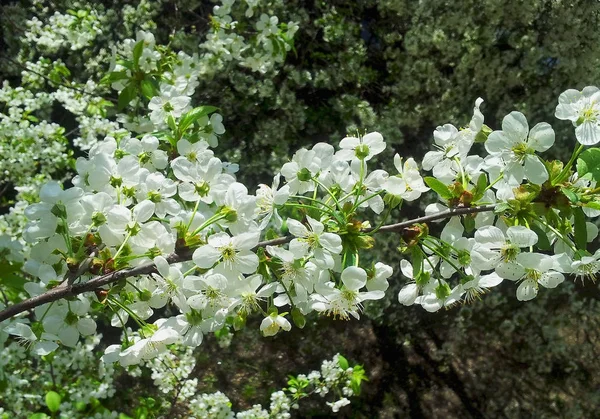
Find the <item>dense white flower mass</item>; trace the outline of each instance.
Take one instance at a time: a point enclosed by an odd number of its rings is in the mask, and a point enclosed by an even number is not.
[[[123,349],[111,348],[111,358],[129,366],[163,353],[171,343],[200,346],[204,335],[221,329],[232,318],[242,322],[255,311],[266,313],[259,328],[266,337],[288,330],[314,310],[341,319],[359,318],[363,302],[383,298],[394,269],[380,262],[369,272],[359,266],[359,250],[371,247],[374,239],[355,217],[359,210],[381,215],[385,207],[416,199],[432,188],[442,199],[432,214],[448,208],[474,208],[487,202],[506,203],[505,214],[520,197],[519,185],[543,185],[552,175],[535,152],[547,150],[554,143],[554,133],[548,123],[537,124],[530,132],[524,115],[514,111],[503,120],[503,130],[490,133],[484,146],[490,153],[489,162],[468,154],[483,125],[478,99],[470,126],[460,131],[448,124],[437,129],[434,136],[441,151],[427,153],[423,164],[437,177],[422,179],[416,160],[395,155],[396,176],[379,169],[369,172],[366,162],[386,148],[380,133],[344,138],[338,151],[324,142],[297,152],[275,177],[272,188],[262,184],[254,197],[212,152],[215,136],[223,133],[222,118],[209,108],[190,108],[190,98],[175,85],[163,84],[147,104],[154,133],[137,138],[123,131],[91,147],[88,158],[78,158],[73,188],[63,189],[58,182],[49,182],[40,189],[40,201],[24,210],[29,222],[22,236],[32,247],[24,269],[36,279],[25,286],[32,297],[69,278],[92,252],[92,262],[72,279],[92,282],[93,276],[155,261],[156,273],[133,277],[121,286],[106,288],[105,307],[113,312],[111,325],[124,327],[130,318],[143,325],[138,338],[126,340]],[[574,241],[539,218],[532,219],[542,230],[533,231],[526,225],[516,225],[507,216],[488,217],[469,238],[467,221],[476,211],[464,218],[452,217],[437,239],[422,229],[401,237],[403,250],[412,254],[413,264],[402,260],[402,273],[413,281],[401,290],[398,299],[403,305],[418,304],[432,312],[475,297],[506,279],[518,281],[517,297],[522,300],[534,298],[540,285],[549,288],[557,286],[569,270],[593,275],[591,257],[573,260]],[[44,304],[36,308],[45,332],[38,336],[24,325],[5,321],[5,331],[35,344],[37,352],[51,351],[59,343],[73,347],[80,337],[95,333],[89,297],[81,295],[77,302]],[[531,251],[543,229],[549,229],[546,240],[566,242],[565,264]],[[288,249],[266,244],[266,254],[259,251],[264,230],[285,227],[291,236],[283,241]],[[145,321],[168,304],[181,312],[146,326]],[[177,252],[192,251],[191,260],[170,265],[167,258]],[[152,37],[139,33],[142,49],[155,47]],[[502,201],[507,187],[513,188],[512,201]],[[305,207],[311,211],[300,218],[290,214]],[[133,54],[134,41],[124,44],[124,53]],[[175,142],[164,139],[169,130],[176,134]],[[288,306],[295,316],[278,310]],[[150,52],[146,71],[152,71]]]

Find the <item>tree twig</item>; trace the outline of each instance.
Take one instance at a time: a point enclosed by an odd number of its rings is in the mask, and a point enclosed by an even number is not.
[[[37,71],[32,69],[25,65],[11,58],[7,57],[1,57],[0,55],[0,59],[3,59],[21,68],[25,71],[29,72],[45,79],[46,81],[55,85],[64,87],[78,92],[84,95],[90,96],[96,98],[98,97],[116,104],[117,100],[111,97],[105,98],[99,94],[87,92],[86,90],[67,84],[53,80],[49,77]]]
[[[0,312],[0,322],[26,311],[47,303],[53,302],[63,298],[72,297],[83,293],[97,290],[102,287],[130,277],[158,272],[153,261],[136,267],[124,269],[96,277],[86,282],[76,284],[67,281],[43,293],[20,302],[6,308]],[[450,209],[434,214],[399,223],[387,225],[380,228],[378,232],[399,232],[415,224],[435,221],[460,215],[465,215],[493,211],[494,205],[481,206]],[[194,249],[187,249],[182,251],[173,253],[166,257],[169,264],[187,261],[191,260]],[[282,245],[291,241],[294,236],[286,236],[279,238],[259,242],[253,250],[270,246]],[[365,234],[374,229],[364,229]]]

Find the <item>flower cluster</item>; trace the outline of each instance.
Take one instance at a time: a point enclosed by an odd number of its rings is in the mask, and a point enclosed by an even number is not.
[[[554,288],[569,274],[594,277],[599,270],[598,254],[591,255],[586,247],[599,230],[585,218],[600,215],[597,185],[600,148],[583,149],[596,143],[596,88],[588,87],[581,92],[567,91],[559,98],[556,117],[573,121],[580,144],[567,164],[541,157],[556,141],[552,127],[543,121],[530,128],[525,115],[514,111],[504,118],[501,131],[487,128],[477,99],[469,126],[459,129],[448,123],[434,130],[435,150],[424,155],[423,168],[434,176],[423,178],[416,160],[394,156],[395,174],[377,168],[376,161],[387,145],[379,132],[358,133],[341,139],[338,148],[323,142],[299,150],[276,173],[271,186],[261,184],[254,195],[236,179],[237,165],[220,160],[213,151],[225,129],[222,116],[212,106],[193,106],[192,96],[206,72],[206,60],[229,55],[240,61],[246,48],[238,36],[225,33],[236,25],[229,16],[231,1],[215,8],[212,55],[190,55],[160,47],[151,32],[138,31],[137,37],[114,44],[110,72],[99,82],[118,91],[116,123],[106,118],[104,101],[92,95],[98,84],[87,83],[80,95],[60,87],[51,97],[83,119],[82,106],[97,116],[76,143],[90,151],[76,160],[72,188],[53,180],[39,188],[39,200],[23,210],[28,222],[21,236],[29,252],[23,259],[15,255],[15,242],[3,240],[0,255],[29,278],[12,300],[35,297],[35,323],[19,317],[2,321],[0,329],[29,345],[36,355],[48,356],[61,345],[77,347],[80,338],[95,334],[98,312],[111,317],[111,325],[125,330],[123,342],[107,347],[103,360],[126,367],[153,360],[167,353],[172,345],[199,346],[206,335],[227,327],[242,328],[250,315],[261,316],[260,330],[265,337],[305,325],[307,315],[317,312],[341,319],[359,318],[364,302],[383,299],[394,268],[381,262],[365,264],[362,252],[375,246],[375,232],[398,232],[402,272],[410,281],[397,296],[402,305],[419,304],[430,312],[473,298],[506,279],[518,282],[517,299],[530,300],[537,295],[539,287]],[[270,54],[291,49],[294,25],[281,26],[275,16],[260,15],[254,42]],[[28,107],[33,97],[5,86],[4,97],[19,98],[5,119],[14,134],[36,134],[41,144],[40,124],[30,130]],[[404,201],[414,201],[432,189],[441,201],[427,207],[424,219],[388,227],[384,225]],[[287,397],[276,393],[271,410],[290,411]],[[433,221],[451,218],[437,235]],[[331,405],[335,411],[348,402],[342,398]],[[59,294],[70,298],[45,298]],[[343,395],[353,395],[347,385]],[[327,394],[327,383],[318,391]],[[105,139],[95,142],[101,132]]]
[[[40,189],[40,202],[26,208],[27,225],[22,236],[32,248],[23,270],[38,280],[25,284],[25,290],[34,297],[58,285],[92,282],[95,276],[138,266],[155,266],[151,275],[136,275],[97,291],[96,299],[80,295],[76,301],[61,300],[35,307],[44,331],[36,334],[25,325],[8,323],[6,331],[36,342],[36,353],[48,354],[60,343],[75,347],[79,337],[96,332],[90,309],[96,301],[112,313],[111,325],[125,327],[130,318],[140,326],[119,345],[110,345],[104,359],[126,366],[154,358],[175,343],[197,347],[205,334],[220,330],[229,323],[242,328],[251,313],[262,313],[261,332],[268,337],[304,324],[306,315],[314,311],[342,319],[359,318],[363,302],[383,298],[393,271],[389,265],[360,266],[360,251],[373,247],[374,235],[401,201],[413,201],[432,188],[443,202],[430,205],[425,212],[436,214],[465,208],[463,219],[453,216],[437,239],[423,223],[402,229],[400,251],[411,254],[412,262],[402,261],[402,272],[412,280],[397,296],[403,304],[419,303],[429,311],[473,298],[506,279],[520,282],[516,295],[523,301],[536,297],[539,284],[552,289],[565,279],[563,274],[573,271],[590,273],[593,263],[577,252],[598,233],[582,218],[583,210],[568,203],[583,202],[589,211],[595,173],[577,168],[585,187],[577,186],[568,166],[543,161],[536,153],[547,150],[555,140],[550,124],[539,123],[530,131],[525,117],[516,111],[505,117],[501,132],[485,128],[478,98],[470,125],[460,130],[447,123],[433,133],[439,151],[428,152],[423,163],[435,176],[422,179],[416,161],[395,156],[396,174],[368,169],[387,145],[378,131],[344,138],[337,150],[327,142],[298,150],[274,178],[272,187],[262,184],[254,196],[235,177],[236,167],[215,157],[213,150],[224,128],[214,107],[191,107],[191,97],[199,76],[196,58],[183,54],[162,56],[151,33],[139,32],[137,40],[125,40],[114,57],[119,56],[106,80],[119,92],[120,107],[147,105],[147,112],[124,126],[144,134],[136,136],[124,129],[91,147],[87,157],[78,158],[72,187],[64,190],[58,182],[49,182]],[[270,228],[285,229],[290,235],[283,242],[261,241]],[[555,256],[532,252],[538,241],[554,243]],[[358,215],[365,211],[381,218],[381,224],[374,228]],[[483,142],[490,156],[469,155],[476,142]],[[566,221],[558,228],[548,221],[574,216],[575,229],[571,231]],[[145,322],[168,306],[180,313]],[[164,69],[170,59],[170,71],[156,87],[159,69]],[[495,209],[495,214],[477,215],[480,209]],[[581,235],[584,228],[584,241],[569,234]]]
[[[100,343],[101,335],[96,335],[79,342],[74,349],[60,348],[55,354],[37,359],[29,358],[18,342],[12,342],[3,349],[3,356],[0,362],[0,381],[4,384],[3,397],[0,401],[0,418],[24,417],[41,410],[48,404],[46,394],[53,392],[59,400],[56,410],[60,418],[87,417],[113,419],[119,417],[119,413],[106,408],[118,394],[119,381],[133,378],[148,373],[156,386],[154,413],[165,413],[173,407],[173,402],[187,417],[208,418],[257,418],[290,417],[290,410],[298,408],[298,393],[292,387],[273,392],[268,410],[257,404],[250,409],[234,413],[231,408],[231,401],[221,392],[209,394],[199,393],[198,378],[189,378],[197,362],[191,348],[174,346],[157,357],[131,370],[116,369],[110,364],[99,362],[96,350]],[[317,371],[309,373],[311,386],[318,388],[328,387],[332,392],[352,396],[343,384],[352,385],[358,390],[363,376],[362,368],[357,365],[351,368],[342,356],[336,355],[332,361],[325,360],[321,367],[323,379]],[[123,407],[121,417],[131,414],[135,406]],[[137,409],[142,410],[146,401],[142,398]],[[4,341],[8,336],[0,331],[0,341]],[[306,375],[299,375],[297,380],[304,380]],[[155,391],[148,389],[144,397]],[[311,395],[304,392],[303,398]]]
[[[468,128],[460,130],[449,124],[439,127],[434,135],[441,150],[425,155],[424,166],[433,170],[435,177],[425,179],[445,203],[430,204],[425,213],[434,214],[448,207],[468,207],[476,203],[495,204],[495,216],[481,214],[452,218],[444,227],[438,240],[423,230],[418,231],[419,240],[405,241],[405,249],[410,249],[418,267],[405,260],[401,262],[402,273],[412,281],[399,292],[398,299],[404,305],[419,304],[429,311],[436,311],[445,306],[451,306],[462,299],[471,300],[506,279],[518,282],[517,299],[524,301],[534,299],[540,287],[554,288],[564,281],[566,273],[594,278],[598,271],[597,258],[586,251],[586,245],[597,237],[598,230],[595,224],[585,220],[584,215],[596,217],[598,204],[594,189],[597,175],[592,173],[591,161],[596,157],[596,148],[583,152],[583,146],[592,140],[577,137],[582,146],[576,149],[569,165],[578,159],[577,172],[573,173],[561,163],[544,161],[537,153],[546,151],[554,144],[554,131],[548,123],[538,123],[530,130],[525,115],[514,111],[503,119],[502,130],[490,132],[484,125],[478,99],[473,118]],[[577,96],[571,90],[562,94],[556,112],[557,118],[564,119],[568,108],[580,112],[586,106],[593,106],[586,94],[595,90],[589,87]],[[484,158],[468,153],[480,137],[490,155]],[[534,251],[536,244],[540,250],[554,250],[554,256]],[[448,279],[457,277],[457,283],[452,287]],[[567,95],[572,98],[570,106],[565,103]]]
[[[61,417],[82,417],[93,410],[97,418],[116,418],[119,414],[102,407],[101,402],[114,396],[116,392],[114,379],[116,370],[110,365],[99,364],[93,349],[99,344],[102,335],[95,335],[80,342],[72,349],[59,349],[55,354],[39,359],[28,357],[22,346],[13,341],[3,348],[2,357],[0,361],[0,380],[4,383],[3,396],[0,402],[0,418],[19,417],[28,417],[31,413],[41,410],[45,404],[44,395],[49,389],[60,390],[63,400],[60,406]],[[0,342],[8,337],[0,332]]]
[[[67,140],[64,135],[64,128],[56,124],[40,120],[33,115],[54,101],[52,95],[47,93],[41,93],[35,94],[23,88],[11,88],[7,81],[4,81],[0,93],[0,103],[4,104],[4,110],[0,114],[0,152],[3,156],[0,162],[0,189],[7,187],[8,182],[18,187],[29,187],[38,188],[41,183],[50,179],[54,173],[67,165],[66,146]]]
[[[81,9],[77,11],[70,10],[65,14],[56,11],[45,23],[36,17],[26,21],[28,31],[24,34],[27,41],[37,45],[42,48],[47,52],[56,52],[59,48],[67,46],[73,50],[79,50],[92,43],[98,35],[102,34],[102,27],[104,16],[98,14],[96,10],[89,10]]]

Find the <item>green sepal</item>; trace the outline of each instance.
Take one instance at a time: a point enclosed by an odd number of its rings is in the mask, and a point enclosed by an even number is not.
[[[234,318],[233,323],[233,327],[235,331],[238,331],[244,328],[246,324],[246,316],[242,315],[238,315]]]

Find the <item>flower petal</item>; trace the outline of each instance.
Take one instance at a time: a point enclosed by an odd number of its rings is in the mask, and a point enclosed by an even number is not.
[[[365,286],[367,279],[367,275],[364,269],[355,266],[352,266],[345,268],[341,275],[342,282],[343,282],[347,289],[355,291]]]

